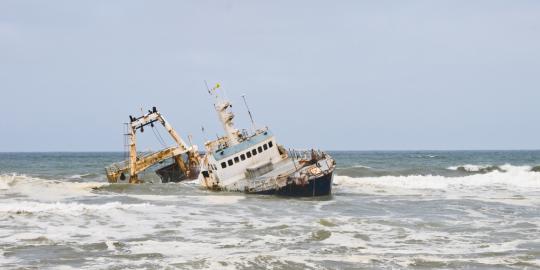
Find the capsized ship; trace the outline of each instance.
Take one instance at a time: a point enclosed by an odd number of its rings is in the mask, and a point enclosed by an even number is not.
[[[237,191],[258,194],[273,194],[287,196],[323,196],[331,194],[334,169],[336,164],[333,158],[324,152],[314,150],[301,152],[295,151],[288,151],[282,146],[278,144],[274,135],[268,128],[256,129],[251,135],[244,129],[242,133],[233,126],[234,115],[231,110],[232,106],[230,102],[219,97],[216,91],[217,87],[210,92],[216,97],[215,109],[225,132],[225,136],[205,143],[206,154],[202,157],[199,181],[203,187],[215,190]]]
[[[134,139],[130,145],[130,159],[122,163],[117,163],[107,167],[107,174],[110,182],[117,182],[129,178],[130,183],[139,183],[136,173],[150,167],[150,163],[157,163],[169,158],[173,159],[172,163],[156,171],[161,178],[163,182],[175,182],[197,178],[201,186],[209,190],[222,191],[243,192],[253,194],[262,194],[301,197],[326,196],[331,194],[332,190],[333,175],[336,164],[335,160],[327,153],[313,149],[308,151],[287,150],[277,142],[276,138],[268,127],[257,129],[248,109],[253,126],[251,134],[246,130],[241,131],[235,128],[231,102],[218,95],[219,84],[208,92],[216,98],[214,106],[226,135],[205,143],[205,155],[199,156],[196,146],[187,146],[170,126],[155,109],[145,116],[137,118],[130,117],[133,139],[136,131],[153,122],[160,121],[179,145],[176,147],[145,156],[138,156],[135,150]]]

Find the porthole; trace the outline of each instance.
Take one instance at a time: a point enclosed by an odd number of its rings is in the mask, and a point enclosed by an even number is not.
[[[255,149],[252,150],[252,154],[253,156],[257,155],[257,150]]]
[[[222,168],[226,168],[227,166],[225,162],[222,162],[221,165]]]
[[[238,163],[240,161],[239,158],[240,157],[235,157],[234,160],[235,163]]]
[[[246,152],[247,158],[251,158],[252,155],[251,152]]]
[[[233,165],[233,160],[231,159],[229,160],[228,161],[228,165],[231,166]]]
[[[267,144],[264,144],[263,147],[264,150],[267,150],[268,148]]]
[[[241,153],[240,158],[243,162],[246,158],[247,157],[243,154],[242,155]]]
[[[273,147],[273,143],[271,140],[268,144],[269,148],[272,148]]]
[[[261,153],[262,151],[262,146],[259,146],[258,149],[258,153]]]

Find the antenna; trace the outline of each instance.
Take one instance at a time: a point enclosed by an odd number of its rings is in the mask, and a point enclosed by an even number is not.
[[[246,95],[244,94],[243,93],[242,97],[247,110],[251,120],[253,131],[254,133],[256,129],[256,127],[253,117],[246,100]]]
[[[193,147],[192,136],[193,135],[189,134],[188,137],[189,142],[191,147]]]
[[[205,139],[205,143],[208,142],[208,138],[207,138],[204,126],[201,126],[201,130],[204,138]]]
[[[211,92],[209,88],[206,80],[204,80],[205,85],[207,90],[210,95],[211,95]]]

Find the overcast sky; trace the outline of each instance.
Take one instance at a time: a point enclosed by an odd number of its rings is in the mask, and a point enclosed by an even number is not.
[[[185,139],[191,133],[199,145],[204,139],[200,126],[206,127],[208,138],[223,133],[204,85],[204,79],[211,84],[220,83],[233,103],[239,128],[249,128],[249,121],[240,96],[246,94],[258,125],[268,125],[286,147],[307,148],[311,146],[334,150],[463,149],[540,149],[540,1],[455,1],[82,1],[48,1],[0,0],[0,151],[123,151],[122,124],[129,116],[156,105]],[[141,140],[141,150],[158,149],[154,134],[147,130]]]

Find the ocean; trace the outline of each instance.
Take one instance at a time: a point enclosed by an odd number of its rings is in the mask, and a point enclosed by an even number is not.
[[[201,189],[196,182],[160,184],[156,175],[150,172],[141,177],[148,183],[137,185],[107,183],[103,167],[124,158],[124,153],[0,153],[0,269],[540,269],[540,166],[540,151],[419,151],[373,152],[342,151],[330,153],[337,161],[332,197],[302,199],[214,192]]]

